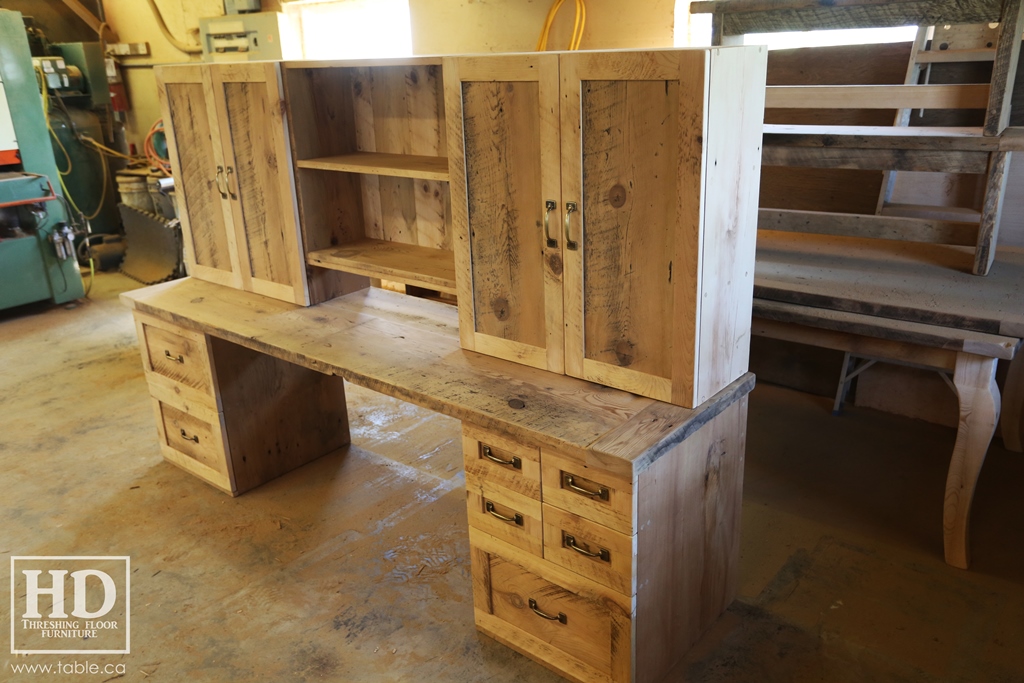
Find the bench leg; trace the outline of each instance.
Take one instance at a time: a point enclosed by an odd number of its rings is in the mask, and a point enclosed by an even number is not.
[[[957,354],[954,378],[959,400],[960,414],[957,436],[947,478],[943,515],[944,547],[945,560],[949,564],[966,570],[969,562],[968,540],[970,509],[978,478],[999,418],[999,391],[995,381],[996,359],[961,352]]]
[[[1005,448],[1012,451],[1019,452],[1024,451],[1024,348],[1011,361],[1006,378],[1001,417],[1001,432]]]

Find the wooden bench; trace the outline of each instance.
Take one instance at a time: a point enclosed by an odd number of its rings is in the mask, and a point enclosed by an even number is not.
[[[1018,59],[1024,8],[1020,1],[963,3],[857,0],[782,0],[768,3],[756,0],[691,3],[691,13],[713,12],[714,44],[721,44],[743,33],[888,26],[1000,22],[998,46],[989,57],[994,61],[990,83],[917,84],[917,42],[911,56],[908,84],[768,86],[765,109],[799,114],[803,110],[868,109],[896,111],[897,127],[834,125],[777,125],[778,117],[769,117],[765,130],[762,165],[768,167],[876,170],[885,173],[880,200],[872,213],[844,214],[838,212],[761,208],[758,226],[765,229],[915,241],[975,247],[971,273],[987,275],[995,255],[1010,152],[1020,148],[1018,139],[998,140],[1009,123],[1010,102]],[[976,175],[984,178],[984,196],[980,213],[939,211],[931,206],[886,207],[896,171]],[[906,126],[909,110],[964,110],[956,120],[971,121],[970,111],[984,111],[982,126]]]
[[[893,361],[950,373],[960,402],[960,419],[948,475],[943,520],[946,562],[965,569],[969,564],[968,526],[971,502],[979,473],[1002,411],[1002,433],[1006,447],[1020,451],[1021,416],[1024,404],[1024,354],[1017,353],[1024,330],[1024,250],[1003,250],[990,277],[982,280],[965,273],[950,272],[973,257],[968,250],[949,251],[930,244],[905,243],[898,254],[875,241],[763,232],[759,238],[755,283],[753,334],[843,351],[864,358]],[[996,363],[1013,359],[1002,401],[995,381]]]

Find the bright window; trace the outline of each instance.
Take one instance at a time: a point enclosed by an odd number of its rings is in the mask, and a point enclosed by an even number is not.
[[[337,59],[399,57],[412,55],[411,19],[408,0],[296,0],[282,3],[283,11],[290,17],[299,35],[304,57],[308,59]]]
[[[918,30],[916,26],[891,28],[850,29],[752,34],[743,35],[743,44],[752,45],[767,45],[770,50],[807,47],[904,42],[914,41]],[[711,42],[711,14],[689,14],[690,0],[677,0],[675,7],[675,38],[674,43],[677,47],[692,46],[709,46]]]

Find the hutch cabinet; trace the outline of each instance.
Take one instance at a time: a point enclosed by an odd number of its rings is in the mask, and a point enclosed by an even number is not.
[[[686,407],[695,407],[747,370],[766,57],[763,47],[719,49],[454,57],[444,60],[461,341],[463,348],[614,387]]]

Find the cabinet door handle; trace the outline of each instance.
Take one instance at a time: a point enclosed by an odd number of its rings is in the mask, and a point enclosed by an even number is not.
[[[176,357],[171,354],[170,351],[165,349],[164,356],[165,354],[165,358],[178,363],[183,364],[184,362],[183,356],[180,354]]]
[[[571,240],[570,231],[571,214],[577,211],[578,207],[576,202],[567,202],[566,204],[565,223],[564,223],[566,242],[566,247],[571,250],[577,250],[579,246],[578,242]]]
[[[555,616],[550,615],[540,610],[538,604],[535,599],[531,598],[527,601],[530,608],[534,613],[543,618],[548,620],[557,621],[562,624],[567,624],[567,617],[564,613],[560,612]]]
[[[491,447],[483,444],[482,449],[482,455],[486,458],[498,464],[511,467],[517,469],[521,469],[522,467],[521,458],[514,456],[509,460],[504,460],[493,455]]]
[[[598,498],[607,501],[609,497],[609,490],[604,487],[599,487],[597,491],[591,491],[577,485],[572,474],[565,474],[563,480],[565,487],[579,494],[594,498]]]
[[[226,186],[231,198],[237,200],[238,198],[236,192],[231,189],[231,179],[234,172],[233,167],[229,166],[227,168],[227,175]],[[237,180],[236,183],[237,186]]]
[[[199,443],[199,438],[197,435],[189,436],[183,428],[180,429],[180,434],[183,439],[187,441],[191,441],[197,444]]]
[[[546,244],[548,248],[558,248],[558,243],[556,239],[551,237],[550,230],[550,213],[558,208],[556,202],[552,200],[547,200],[545,203],[544,226],[544,232],[546,240]]]
[[[519,526],[524,526],[524,517],[519,513],[514,513],[514,516],[510,517],[498,513],[494,505],[490,500],[485,503],[485,510],[494,517],[502,521],[509,523],[513,523]]]
[[[583,548],[578,545],[574,536],[569,534],[563,534],[564,545],[585,556],[610,562],[610,551],[603,548],[599,548],[599,552],[595,553],[590,551],[589,548]]]
[[[224,180],[224,166],[217,166],[217,172],[215,181],[218,191],[223,199],[227,199],[228,197]]]

